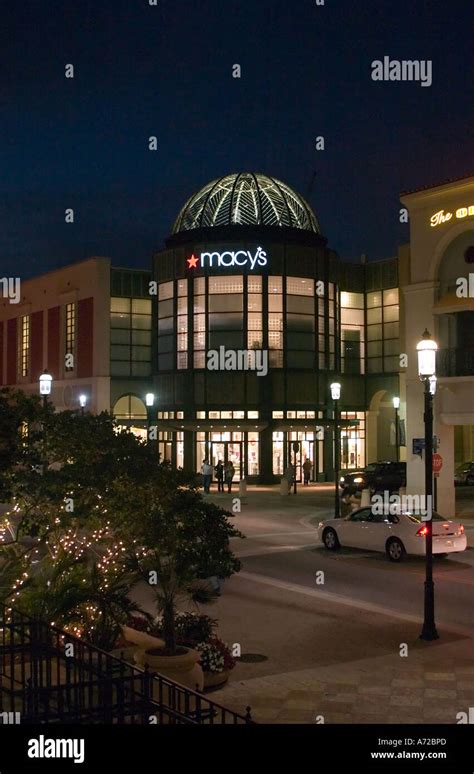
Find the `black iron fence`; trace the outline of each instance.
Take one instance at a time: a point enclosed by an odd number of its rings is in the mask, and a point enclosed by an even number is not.
[[[438,351],[437,360],[438,372],[439,376],[474,376],[474,349],[470,348],[445,348]]]
[[[1,604],[0,612],[0,721],[4,723],[19,722],[24,723],[182,724],[187,725],[252,723],[250,708],[246,707],[246,715],[240,715],[173,681],[140,668],[97,648],[66,632],[44,622],[33,619],[16,610]]]

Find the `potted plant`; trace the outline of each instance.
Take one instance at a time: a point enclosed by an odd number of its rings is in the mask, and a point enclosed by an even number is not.
[[[195,646],[200,655],[200,662],[204,676],[204,689],[221,686],[226,683],[232,670],[236,666],[236,662],[232,655],[231,651],[227,644],[217,637],[211,637],[208,641],[199,643]]]

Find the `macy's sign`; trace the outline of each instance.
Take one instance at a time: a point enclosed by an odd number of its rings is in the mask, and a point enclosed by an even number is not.
[[[232,267],[236,266],[240,267],[249,266],[252,271],[257,266],[267,266],[267,256],[265,251],[259,246],[254,254],[249,250],[244,250],[217,252],[201,252],[198,258],[194,253],[187,261],[189,268],[197,268]]]

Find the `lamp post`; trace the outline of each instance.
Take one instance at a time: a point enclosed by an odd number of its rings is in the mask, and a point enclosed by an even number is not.
[[[425,541],[426,549],[426,571],[424,589],[424,620],[420,638],[428,642],[439,638],[435,623],[433,570],[432,529],[433,524],[432,520],[433,512],[432,502],[433,488],[433,395],[433,387],[436,383],[436,352],[438,348],[437,344],[431,337],[426,328],[421,339],[417,346],[418,362],[418,375],[424,386],[424,414],[425,436],[425,476],[426,516],[423,520],[427,529]]]
[[[393,396],[393,406],[395,410],[395,434],[396,456],[396,461],[399,462],[399,416],[400,398],[397,396]]]
[[[85,408],[87,404],[87,397],[85,394],[81,394],[79,397],[79,401],[81,409],[81,413],[83,416]]]
[[[150,443],[150,433],[152,421],[152,412],[155,401],[155,394],[151,392],[147,392],[145,396],[145,401],[147,413],[147,443]]]
[[[46,406],[48,396],[51,394],[53,377],[49,373],[46,368],[39,378],[39,390],[40,394],[43,398],[43,406]]]
[[[335,483],[335,518],[340,518],[339,479],[340,444],[339,437],[339,408],[338,403],[341,393],[341,386],[339,382],[334,382],[330,385],[331,395],[334,402],[334,461]]]

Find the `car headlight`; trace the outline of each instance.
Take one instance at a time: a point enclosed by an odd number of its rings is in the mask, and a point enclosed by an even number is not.
[[[342,484],[346,481],[345,480],[344,477],[341,477],[339,481],[341,485]]]
[[[363,478],[361,477],[357,477],[355,478],[354,479],[354,483],[361,483],[363,482]]]
[[[322,521],[320,521],[318,527],[322,527],[324,526],[324,522]]]

